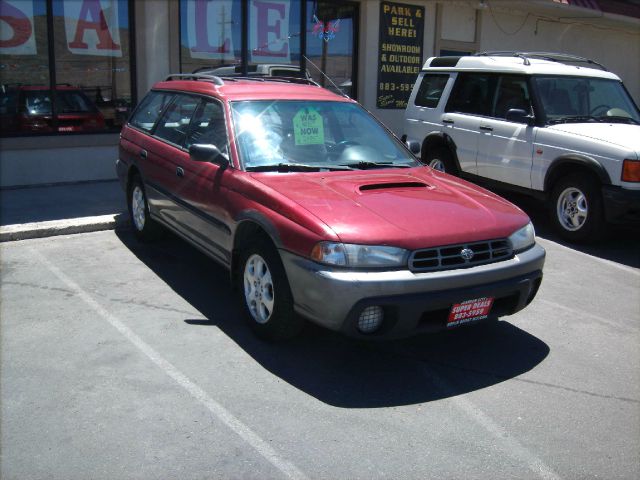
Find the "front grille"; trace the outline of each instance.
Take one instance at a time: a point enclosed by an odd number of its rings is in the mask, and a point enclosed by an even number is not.
[[[513,252],[510,243],[507,239],[501,239],[464,244],[452,245],[427,249],[417,250],[412,253],[409,260],[409,267],[412,272],[419,272],[445,270],[470,267],[499,261],[508,259],[513,256]]]

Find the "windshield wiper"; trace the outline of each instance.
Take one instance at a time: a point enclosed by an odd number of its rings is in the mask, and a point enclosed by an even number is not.
[[[246,167],[245,171],[262,172],[312,172],[338,170],[347,170],[349,169],[339,166],[334,166],[312,165],[293,163],[278,163],[280,164],[275,164],[252,166]]]
[[[640,122],[631,117],[621,116],[611,115],[613,116],[604,116],[600,117],[601,121],[605,122],[618,123],[629,123],[637,125],[640,125]]]
[[[357,162],[352,162],[340,165],[353,169],[363,169],[361,170],[380,168],[386,168],[390,167],[397,168],[408,168],[411,166],[407,165],[395,164],[392,162],[378,162],[362,161]]]

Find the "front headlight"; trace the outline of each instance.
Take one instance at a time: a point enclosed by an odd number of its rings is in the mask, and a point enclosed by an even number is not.
[[[346,244],[335,242],[321,242],[315,245],[311,253],[311,258],[316,262],[332,265],[350,267],[373,267],[377,268],[400,267],[407,265],[408,251],[401,248],[386,246],[358,245],[354,244]]]
[[[530,221],[528,224],[509,236],[508,240],[510,241],[513,250],[515,254],[516,253],[523,251],[531,247],[535,244],[535,231],[533,226]]]

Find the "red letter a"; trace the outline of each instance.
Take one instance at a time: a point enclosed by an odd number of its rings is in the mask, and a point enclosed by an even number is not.
[[[83,0],[78,20],[77,28],[73,42],[69,43],[69,48],[82,49],[88,49],[88,44],[83,41],[86,30],[95,30],[98,36],[99,41],[95,48],[101,50],[120,50],[120,45],[114,43],[111,37],[105,17],[102,9],[99,0]],[[91,22],[86,18],[90,16],[92,20]]]

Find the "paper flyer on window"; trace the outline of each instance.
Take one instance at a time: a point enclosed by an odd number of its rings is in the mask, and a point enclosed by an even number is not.
[[[72,54],[101,56],[122,57],[122,50],[120,40],[119,10],[118,0],[64,0],[63,4],[65,28],[68,48]]]
[[[33,2],[21,0],[2,0],[0,3],[0,36],[0,54],[5,55],[37,55],[34,19]]]
[[[239,8],[234,18],[232,10],[234,1],[230,0],[224,0],[213,2],[206,0],[195,0],[187,3],[187,39],[190,58],[235,61],[232,31],[233,24],[238,21],[240,15]]]

